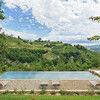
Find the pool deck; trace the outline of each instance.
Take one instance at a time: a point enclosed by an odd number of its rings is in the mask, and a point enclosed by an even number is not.
[[[52,87],[52,80],[50,80],[48,81],[48,85],[46,89],[47,90],[61,90],[62,89],[70,91],[70,90],[74,91],[75,89],[75,91],[80,90],[78,91],[82,90],[86,90],[91,89],[97,90],[100,89],[100,87],[96,88],[95,88],[92,86],[91,85],[89,81],[90,80],[87,80],[83,79],[85,80],[81,79],[83,80],[78,80],[74,79],[76,80],[60,80],[60,84],[61,84],[59,87],[55,88]],[[8,81],[8,84],[2,88],[1,87],[0,91],[7,90],[14,90],[14,88],[17,88],[19,90],[24,89],[29,90],[33,90],[38,91],[42,89],[41,85],[40,87],[40,81],[42,80],[37,79],[39,80],[33,79],[3,79],[5,80],[0,79],[0,83],[2,81]],[[95,80],[100,82],[100,80],[98,79]]]

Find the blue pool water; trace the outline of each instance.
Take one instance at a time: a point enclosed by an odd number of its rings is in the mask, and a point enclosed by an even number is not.
[[[83,72],[83,71],[81,72],[82,71],[79,72],[75,71],[71,72],[72,71],[68,72],[70,71],[66,72],[33,72],[29,71],[25,72],[18,72],[14,71],[16,72],[12,71],[11,72],[7,72],[1,75],[0,78],[5,79],[98,79],[100,78],[94,75],[89,72],[85,72],[87,71]]]

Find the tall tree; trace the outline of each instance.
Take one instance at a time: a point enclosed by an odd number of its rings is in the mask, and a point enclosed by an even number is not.
[[[87,39],[91,41],[94,40],[99,40],[100,38],[100,36],[96,35],[90,38]],[[93,17],[93,16],[88,19],[90,19],[94,21],[97,21],[99,24],[100,20],[100,17],[96,16],[98,17]]]
[[[6,37],[4,33],[5,32],[1,32],[2,28],[0,28],[0,68],[3,72],[5,68],[4,68],[6,61],[6,55],[5,57],[7,48],[6,41]],[[0,20],[4,20],[5,19],[4,12],[1,8],[2,4],[1,0],[0,2]]]

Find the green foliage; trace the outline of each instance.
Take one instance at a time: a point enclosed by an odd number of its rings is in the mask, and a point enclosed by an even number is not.
[[[50,93],[53,95],[57,94],[56,93],[56,91],[51,91]]]
[[[98,17],[94,17],[92,16],[88,19],[93,19],[91,20],[100,22],[100,17],[96,16]]]
[[[78,95],[79,95],[79,91],[75,91],[74,93]]]
[[[90,68],[100,68],[100,54],[95,52],[90,51],[84,48],[83,46],[79,45],[72,46],[68,44],[64,45],[63,43],[57,42],[35,42],[33,41],[31,46],[29,41],[27,44],[25,41],[24,44],[22,39],[7,36],[3,34],[4,39],[0,38],[1,43],[0,45],[4,44],[2,48],[3,49],[0,49],[2,53],[0,54],[1,58],[0,63],[0,73],[7,71],[86,71]],[[50,43],[56,45],[51,48],[45,49],[48,48],[43,46],[46,44],[47,44]],[[8,44],[8,50],[7,48],[6,44],[7,46]],[[7,40],[7,44],[6,42]]]
[[[97,94],[100,94],[100,90],[99,91],[98,89]]]
[[[30,94],[34,94],[35,93],[33,89],[32,91],[31,89]]]
[[[25,92],[26,88],[23,89],[23,87],[20,92],[19,90],[19,94],[25,94],[26,92],[26,90]]]
[[[47,52],[49,53],[45,53],[43,56],[43,58],[48,59],[50,60],[58,58],[57,57],[57,55],[51,52]]]
[[[100,38],[100,36],[96,35],[90,38],[87,39],[91,41],[94,40],[99,40]]]
[[[46,90],[45,89],[41,89],[43,90],[39,93],[42,94],[46,94]]]
[[[90,95],[92,95],[96,92],[94,90],[90,89],[88,89],[88,94]]]
[[[17,93],[17,90],[19,89],[15,88],[14,89],[14,93]]]
[[[96,35],[90,38],[87,39],[91,41],[94,40],[99,40],[100,38],[100,36]],[[92,19],[94,21],[98,21],[99,24],[100,21],[100,17],[96,16],[98,17],[94,17],[92,16],[88,19]]]
[[[5,19],[4,12],[1,8],[2,4],[1,0],[0,1],[0,19],[3,20]]]
[[[45,44],[44,47],[47,47],[52,48],[53,46],[57,46],[56,45],[52,43],[47,43],[49,44]]]
[[[78,44],[79,45],[74,45],[77,49],[84,50],[85,50],[87,49],[83,46]]]
[[[9,90],[5,90],[4,93],[5,94],[9,94],[11,92]]]
[[[6,55],[7,51],[7,47],[5,34],[4,33],[0,33],[0,71],[3,72],[1,71],[5,72],[7,67],[6,63],[7,63]]]
[[[65,90],[60,90],[60,94],[63,95],[64,95],[68,92]]]
[[[7,54],[7,58],[8,58],[14,61],[18,60],[23,63],[28,62],[29,63],[33,61],[35,61],[42,57],[42,55],[48,52],[49,51],[39,50],[32,50],[24,48],[23,49],[13,48],[9,48],[9,50]]]
[[[31,46],[33,43],[34,42],[30,42]]]
[[[4,64],[6,64],[6,58],[5,54],[6,56],[7,47],[6,42],[6,38],[4,32],[1,33],[2,28],[0,28],[0,71],[2,72],[3,70],[3,72],[7,70],[4,68],[8,66]],[[2,4],[1,0],[0,1],[0,20],[4,20],[5,19],[4,12],[1,8]]]
[[[79,52],[79,48],[77,48],[74,46],[66,46],[63,51],[65,53],[74,52],[72,53]]]
[[[62,45],[58,45],[60,46],[55,46],[52,48],[52,52],[55,54],[59,54],[58,55],[64,52],[63,51],[64,46]]]
[[[73,46],[71,44],[65,43],[64,42],[63,46]]]
[[[30,41],[27,40],[23,40],[24,43],[28,43]]]

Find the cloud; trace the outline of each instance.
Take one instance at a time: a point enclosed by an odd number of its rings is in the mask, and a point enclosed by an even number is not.
[[[5,5],[10,8],[16,8],[14,7],[19,6],[24,12],[30,9],[32,9],[33,18],[34,17],[35,17],[39,23],[44,24],[48,27],[53,29],[62,31],[65,30],[69,30],[69,32],[73,32],[73,34],[78,32],[87,33],[91,33],[87,31],[86,32],[82,30],[87,30],[87,27],[90,32],[91,30],[91,23],[94,28],[100,26],[99,24],[92,23],[89,19],[90,16],[95,16],[100,15],[100,1],[98,0],[96,2],[93,0],[67,0],[69,1],[63,0],[31,0],[3,0],[5,1]],[[97,32],[97,30],[95,30],[96,34],[98,32],[100,32],[100,28]],[[25,18],[28,19],[28,18],[29,17]]]
[[[89,17],[94,16],[100,16],[100,0],[4,0],[6,6],[11,9],[11,8],[13,9],[17,7],[17,6],[20,7],[23,11],[24,12],[29,11],[27,10],[32,9],[32,14],[34,19],[35,17],[37,21],[38,22],[43,25],[46,25],[49,29],[50,27],[52,31],[47,37],[53,40],[56,40],[56,38],[63,41],[64,39],[64,41],[69,38],[70,42],[75,36],[77,40],[85,39],[86,41],[86,37],[91,36],[97,34],[95,35],[100,35],[100,24],[96,22],[91,22],[93,21],[89,20]],[[28,17],[25,19],[29,19]],[[63,34],[65,35],[62,35]]]
[[[24,39],[30,40],[34,40],[38,37],[36,36],[38,35],[29,33],[24,32],[20,32],[12,30],[8,30],[5,28],[3,28],[3,30],[5,33],[6,34],[11,35],[11,33],[14,37],[18,37],[19,36]]]
[[[26,19],[29,19],[29,17],[26,17]]]
[[[9,21],[14,20],[12,16],[9,16],[8,19],[11,20]]]
[[[88,41],[87,39],[88,37],[92,37],[92,35],[86,35],[88,36],[84,35],[79,35],[81,34],[73,35],[68,35],[70,36],[63,34],[64,35],[60,34],[58,34],[60,33],[54,30],[51,32],[50,32],[48,36],[46,36],[42,37],[43,40],[47,40],[56,41],[61,41],[73,44],[77,44],[86,45],[95,45],[100,44],[100,41]]]
[[[19,18],[19,22],[22,22],[23,20],[23,18]]]
[[[45,28],[40,26],[39,29],[43,29]]]

